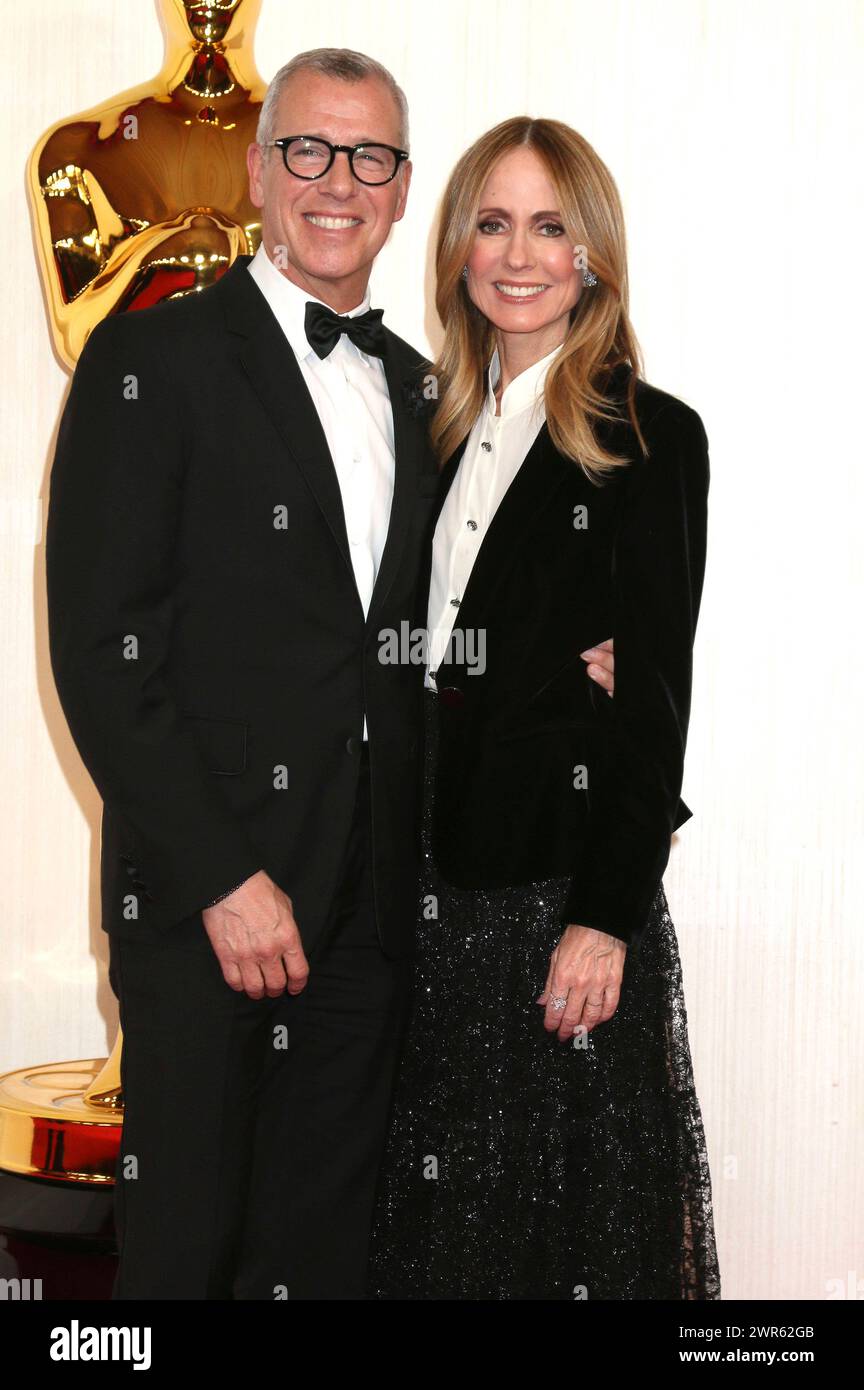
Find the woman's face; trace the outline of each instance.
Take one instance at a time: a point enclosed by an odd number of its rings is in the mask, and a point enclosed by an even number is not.
[[[564,340],[569,324],[569,315],[582,289],[582,269],[574,269],[574,247],[565,232],[553,186],[542,162],[532,149],[522,146],[505,154],[493,169],[482,191],[474,242],[468,261],[467,291],[475,304],[501,333],[538,334],[553,347]]]

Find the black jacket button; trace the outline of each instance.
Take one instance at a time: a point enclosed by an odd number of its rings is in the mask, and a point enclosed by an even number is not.
[[[465,698],[463,690],[455,686],[446,686],[439,689],[439,699],[445,704],[451,707],[459,706],[463,703]]]

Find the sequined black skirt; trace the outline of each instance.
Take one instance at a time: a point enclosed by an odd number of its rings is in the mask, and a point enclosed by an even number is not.
[[[561,933],[558,914],[569,884],[564,878],[489,892],[457,890],[438,877],[429,850],[437,734],[436,696],[427,692],[424,851],[414,1005],[395,1091],[390,1130],[380,1176],[368,1294],[373,1299],[570,1300],[719,1299],[720,1283],[713,1225],[710,1176],[700,1107],[694,1085],[677,940],[661,888],[639,948],[626,954],[620,1005],[612,1019],[566,1045],[543,1028],[543,1010],[535,1002],[545,983],[550,955]]]

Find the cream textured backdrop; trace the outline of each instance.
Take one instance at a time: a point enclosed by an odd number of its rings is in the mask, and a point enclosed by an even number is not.
[[[684,793],[695,814],[676,840],[666,884],[680,939],[697,1080],[710,1147],[724,1297],[820,1299],[864,1274],[859,1134],[862,1088],[862,811],[859,725],[864,695],[860,654],[862,469],[860,409],[862,64],[863,5],[829,0],[816,11],[799,0],[607,0],[607,4],[337,0],[311,7],[265,0],[256,43],[259,70],[268,79],[294,51],[325,44],[364,48],[392,68],[411,100],[415,173],[408,213],[379,261],[372,292],[393,328],[420,346],[435,338],[427,289],[429,231],[445,176],[462,147],[498,120],[522,110],[568,120],[586,136],[611,168],[623,196],[629,235],[633,317],[652,381],[695,405],[707,425],[712,463],[709,568],[697,646],[694,711]],[[2,150],[2,380],[0,602],[2,613],[0,881],[3,885],[0,1068],[104,1053],[117,1023],[97,916],[99,801],[64,726],[47,659],[43,548],[24,524],[46,487],[67,378],[50,349],[26,203],[24,166],[33,142],[50,123],[155,74],[162,59],[162,36],[151,0],[3,0],[7,97]]]

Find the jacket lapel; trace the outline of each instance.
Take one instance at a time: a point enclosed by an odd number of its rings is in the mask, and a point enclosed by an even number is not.
[[[277,320],[244,268],[253,258],[239,255],[216,287],[222,291],[228,328],[245,339],[239,351],[239,360],[263,406],[278,430],[290,455],[303,474],[325,518],[345,563],[353,573],[338,480],[321,423],[296,358]]]
[[[493,600],[496,590],[517,558],[520,546],[539,512],[551,505],[558,490],[576,465],[562,458],[553,447],[545,422],[496,510],[476,557],[459,608],[453,632],[480,629],[484,624],[484,616]],[[452,651],[469,650],[468,646],[456,641]]]
[[[296,359],[277,320],[245,270],[252,256],[239,255],[214,289],[222,294],[225,315],[229,330],[244,338],[238,358],[263,406],[275,424],[290,455],[303,474],[321,510],[353,580],[353,573],[339,482],[320,419]],[[425,422],[413,420],[404,399],[405,377],[408,366],[398,349],[396,339],[388,332],[384,367],[393,414],[395,467],[393,496],[385,546],[367,619],[371,622],[398,572],[410,524],[421,451],[425,445]]]
[[[533,520],[552,503],[565,480],[576,474],[577,489],[575,495],[589,507],[596,498],[596,489],[576,463],[557,453],[545,421],[497,509],[473,565],[452,632],[480,629],[498,587],[514,564]],[[439,514],[467,445],[467,438],[444,467]],[[625,386],[630,369],[625,365],[613,370],[604,390],[610,399]],[[432,544],[430,539],[426,582],[431,576]],[[467,644],[453,642],[452,651],[469,650]],[[606,442],[606,426],[601,422],[597,433]]]
[[[411,526],[415,506],[421,458],[428,447],[425,421],[415,418],[408,409],[405,393],[410,381],[410,368],[398,346],[398,340],[386,329],[387,347],[383,362],[391,405],[394,428],[394,488],[386,541],[370,604],[367,622],[372,625],[380,608],[385,601],[401,563]]]
[[[553,503],[557,492],[576,465],[562,458],[552,444],[545,422],[494,515],[472,568],[458,612],[457,627],[477,630],[484,626],[484,618],[499,586],[516,560],[521,546],[536,516]],[[468,645],[460,650],[471,650]]]

